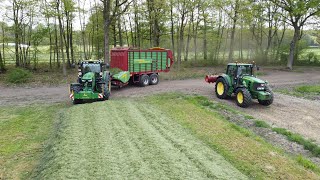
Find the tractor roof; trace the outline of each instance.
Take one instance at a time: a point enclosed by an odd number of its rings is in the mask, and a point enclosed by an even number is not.
[[[84,60],[79,63],[88,63],[99,64],[104,62],[100,60],[99,60]]]
[[[229,65],[232,66],[237,66],[235,65],[240,66],[238,65],[247,66],[251,66],[254,64],[242,63],[228,63],[228,67]]]

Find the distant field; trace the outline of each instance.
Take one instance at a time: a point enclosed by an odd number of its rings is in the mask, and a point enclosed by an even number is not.
[[[38,55],[38,61],[41,62],[49,62],[50,58],[49,50],[49,46],[39,46],[38,49],[39,50]],[[6,47],[5,56],[5,60],[7,64],[11,64],[15,63],[15,51],[13,46],[9,46],[11,47]],[[310,53],[314,53],[317,59],[320,59],[320,48],[308,48],[310,49],[305,49],[300,56],[300,60],[307,60],[308,58],[308,54]],[[80,46],[76,46],[75,49],[75,58],[76,60],[83,59],[84,55],[83,51],[78,51],[83,48]],[[245,50],[241,53],[243,53],[243,59],[248,59],[246,58],[252,59],[254,55],[254,51]],[[227,60],[229,51],[225,52],[226,53],[221,52],[219,57],[220,61],[224,58],[225,60],[226,58]],[[234,59],[239,59],[240,55],[240,51],[234,51]],[[194,53],[190,51],[188,58],[188,60],[193,60],[194,58]],[[203,59],[203,54],[202,52],[198,52],[197,56],[199,60]],[[210,54],[208,51],[208,56],[210,59]],[[31,47],[32,52],[35,49]],[[184,57],[182,57],[182,60],[184,60]],[[91,58],[96,58],[94,57],[93,57]],[[222,63],[220,62],[219,62],[217,63]],[[53,58],[53,53],[52,56]]]

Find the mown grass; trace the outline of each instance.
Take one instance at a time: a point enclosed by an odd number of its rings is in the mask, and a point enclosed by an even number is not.
[[[151,104],[158,104],[163,112],[168,114],[179,122],[184,127],[188,129],[197,137],[221,154],[236,167],[251,178],[258,179],[319,179],[319,171],[313,172],[307,170],[307,167],[303,166],[294,159],[284,154],[284,152],[274,147],[255,135],[250,131],[227,121],[225,118],[216,112],[210,110],[210,108],[215,108],[215,105],[208,103],[207,99],[203,97],[185,96],[178,94],[168,94],[151,97],[148,99]]]
[[[320,95],[320,85],[303,85],[305,86],[301,86],[295,87],[295,91],[302,93],[319,93]]]
[[[0,179],[24,179],[29,177],[30,173],[37,164],[44,149],[45,142],[49,137],[52,132],[54,124],[55,114],[62,106],[58,105],[34,105],[26,107],[0,107],[0,134],[1,132],[0,141]]]

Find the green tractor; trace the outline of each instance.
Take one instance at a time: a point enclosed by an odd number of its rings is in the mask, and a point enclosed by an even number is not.
[[[253,75],[254,68],[257,67],[253,64],[235,63],[228,63],[227,70],[225,74],[215,75],[207,75],[205,79],[207,83],[212,83],[216,82],[215,91],[217,97],[221,99],[225,99],[229,97],[233,94],[235,94],[236,98],[237,105],[241,107],[248,107],[251,103],[253,99],[258,99],[258,101],[261,105],[268,106],[273,103],[273,93],[267,82],[260,79]],[[259,70],[258,66],[256,70]]]
[[[70,86],[70,98],[74,104],[76,104],[80,103],[84,100],[108,100],[111,92],[111,78],[110,74],[106,69],[106,65],[101,61],[97,61],[88,60],[78,63],[79,66],[78,71],[78,83],[72,83]]]

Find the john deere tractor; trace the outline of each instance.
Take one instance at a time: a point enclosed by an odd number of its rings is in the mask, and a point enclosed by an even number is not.
[[[70,86],[70,97],[74,104],[80,103],[84,100],[108,100],[110,95],[111,89],[111,79],[110,74],[107,70],[106,72],[106,67],[104,63],[100,61],[95,61],[90,60],[86,61],[83,61],[78,64],[79,65],[78,72],[78,83],[72,83]]]
[[[216,82],[215,91],[217,97],[221,99],[225,99],[229,97],[233,94],[235,94],[236,98],[237,105],[241,107],[248,107],[251,103],[252,99],[258,99],[258,101],[261,105],[268,106],[273,103],[273,93],[267,82],[260,79],[253,75],[254,68],[257,67],[253,64],[235,63],[228,63],[227,70],[225,74],[215,75],[210,75],[206,76],[206,80],[208,83],[212,83]],[[256,70],[259,70],[258,66]]]

